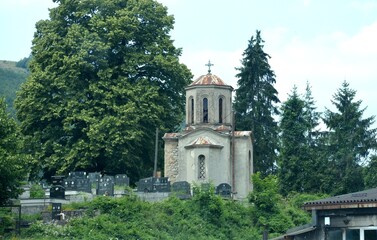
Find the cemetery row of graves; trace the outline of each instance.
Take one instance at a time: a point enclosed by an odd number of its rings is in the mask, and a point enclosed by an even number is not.
[[[65,199],[65,191],[72,191],[94,193],[97,195],[114,196],[114,190],[116,186],[118,186],[124,189],[129,186],[130,180],[126,174],[118,174],[114,176],[110,175],[102,175],[96,172],[91,173],[83,172],[70,172],[68,176],[52,176],[52,184],[50,187],[50,198],[61,199]],[[141,179],[136,183],[137,187],[135,191],[144,193],[167,192],[167,193],[172,192],[176,193],[179,198],[189,198],[192,194],[192,185],[185,181],[181,181],[170,184],[169,178],[165,177],[150,177]],[[232,194],[231,187],[228,183],[222,183],[215,187],[215,192],[221,196],[227,198],[231,198]],[[202,188],[210,187],[210,184],[202,184]]]

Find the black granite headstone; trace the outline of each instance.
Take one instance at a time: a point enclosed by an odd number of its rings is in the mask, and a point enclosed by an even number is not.
[[[65,199],[65,188],[63,186],[59,186],[55,185],[57,186],[52,186],[50,189],[50,198],[63,199]]]
[[[227,183],[223,183],[219,184],[216,188],[216,194],[217,194],[225,198],[231,198],[232,194],[231,186]]]
[[[110,196],[114,196],[114,182],[107,178],[106,179],[102,178],[97,182],[97,186],[96,193],[97,195]]]
[[[60,203],[52,203],[52,220],[61,220],[62,204]]]
[[[129,186],[129,181],[130,181],[127,175],[125,174],[118,174],[116,175],[115,176],[115,185],[125,186]]]
[[[190,184],[186,181],[180,181],[173,183],[171,187],[172,192],[176,195],[175,196],[181,199],[186,199],[191,197],[191,188]]]
[[[63,184],[65,176],[59,175],[55,175],[57,176],[52,176],[51,178],[53,187],[54,186],[59,185],[59,186],[63,186]]]

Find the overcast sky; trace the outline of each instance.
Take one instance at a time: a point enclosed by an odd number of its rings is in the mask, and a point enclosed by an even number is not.
[[[160,0],[168,9],[169,13],[175,16],[175,29],[170,33],[176,45],[184,50],[180,61],[187,65],[194,75],[194,79],[207,73],[206,63],[210,60],[214,64],[212,72],[237,89],[237,83],[235,67],[239,67],[243,52],[246,48],[249,40],[256,30],[260,30],[265,43],[264,51],[271,56],[270,65],[276,76],[277,81],[275,86],[279,93],[279,97],[283,102],[295,84],[300,93],[304,93],[306,82],[309,82],[319,111],[324,111],[325,107],[334,110],[331,99],[344,80],[349,82],[351,88],[357,91],[356,100],[363,100],[362,107],[367,107],[364,118],[377,114],[377,1],[361,0],[357,1],[349,0],[288,0],[284,1],[272,0],[257,1],[247,0]],[[48,9],[54,6],[51,0],[0,0],[0,60],[10,60],[17,61],[29,55],[36,21],[48,18]]]

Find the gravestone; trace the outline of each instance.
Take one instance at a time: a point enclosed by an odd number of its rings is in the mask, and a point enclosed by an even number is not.
[[[114,196],[114,182],[113,182],[108,178],[100,178],[98,182],[97,181],[97,185],[96,194],[99,195],[110,196]]]
[[[148,178],[140,179],[138,183],[137,184],[137,188],[138,192],[170,192],[170,182],[168,177],[154,178],[156,177],[150,177]]]
[[[90,181],[90,183],[97,183],[98,179],[100,179],[100,173],[96,172],[92,172],[88,174],[88,177]]]
[[[65,176],[59,175],[55,175],[57,176],[53,176],[51,177],[52,181],[52,185],[55,186],[63,186],[64,182],[64,180]]]
[[[87,173],[84,171],[74,171],[76,172],[71,172],[69,173],[69,177],[80,178],[87,178]]]
[[[86,178],[82,179],[76,179],[76,187],[77,191],[86,192],[91,193],[91,184],[89,178]]]
[[[65,199],[65,188],[62,186],[55,185],[57,186],[52,186],[50,189],[50,198],[63,199]]]
[[[52,220],[61,220],[62,204],[60,203],[52,203]]]
[[[129,179],[127,175],[125,174],[119,174],[115,175],[115,185],[125,186],[129,186]]]
[[[232,194],[231,187],[228,183],[223,183],[219,184],[216,188],[216,194],[220,195],[222,197],[227,198],[231,198]]]
[[[172,192],[174,193],[177,198],[182,199],[187,199],[191,197],[191,188],[190,184],[186,181],[180,181],[173,183],[171,187]]]
[[[74,179],[72,177],[68,177],[70,178],[66,178],[64,181],[64,185],[62,186],[64,186],[66,190],[76,190],[76,185]]]
[[[115,183],[115,179],[114,176],[108,175],[104,175],[100,178],[105,182],[112,182],[114,184]]]
[[[91,184],[89,178],[82,178],[70,177],[66,179],[65,178],[64,185],[65,189],[68,190],[78,191],[91,193]]]

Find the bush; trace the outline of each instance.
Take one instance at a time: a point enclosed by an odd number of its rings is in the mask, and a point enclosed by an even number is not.
[[[30,198],[44,198],[45,196],[45,192],[41,185],[37,184],[33,184],[30,189]]]

